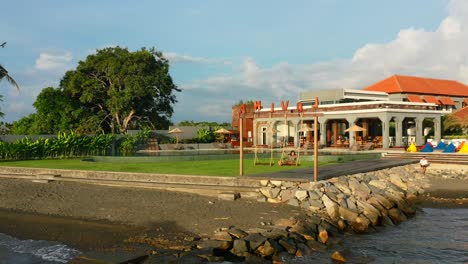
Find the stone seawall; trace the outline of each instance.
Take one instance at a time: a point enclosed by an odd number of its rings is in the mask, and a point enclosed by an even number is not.
[[[279,264],[285,256],[303,256],[312,255],[317,251],[321,251],[334,244],[344,231],[353,231],[359,233],[364,233],[378,226],[394,226],[406,220],[408,216],[415,214],[416,208],[414,204],[415,198],[424,193],[424,189],[430,186],[428,178],[422,174],[416,165],[407,165],[376,171],[339,177],[317,182],[296,182],[281,180],[261,180],[258,195],[258,202],[283,203],[300,207],[308,211],[307,217],[302,219],[293,216],[282,219],[273,223],[265,222],[262,228],[254,228],[250,230],[240,230],[235,227],[218,229],[212,237],[205,237],[198,241],[195,248],[188,256],[197,256],[211,261],[234,260],[239,258],[247,263],[268,263],[261,260],[272,261]],[[331,257],[334,261],[347,262],[340,252],[335,252]]]
[[[399,223],[415,213],[415,207],[412,201],[418,196],[423,193],[425,188],[429,187],[429,180],[416,169],[414,165],[409,165],[371,172],[333,178],[325,181],[301,183],[282,181],[261,181],[258,202],[284,203],[301,207],[328,220],[341,230],[351,229],[359,233],[366,232],[371,228],[377,226],[391,226]]]

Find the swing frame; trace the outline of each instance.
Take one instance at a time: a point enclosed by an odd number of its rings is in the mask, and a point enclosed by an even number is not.
[[[262,147],[266,145],[255,145],[255,152],[254,150],[255,155],[254,160],[254,164],[255,166],[260,165],[266,165],[273,166],[274,164],[273,152],[273,148],[271,144],[269,148]],[[261,162],[259,158],[258,153],[260,149],[267,151],[266,149],[269,149],[270,153],[270,158],[269,162]]]

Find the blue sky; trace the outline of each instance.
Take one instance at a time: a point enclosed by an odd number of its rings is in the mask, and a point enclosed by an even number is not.
[[[386,1],[364,0],[312,0],[283,1],[277,0],[237,1],[210,0],[136,1],[98,0],[65,1],[51,0],[37,1],[16,0],[3,3],[0,12],[0,42],[7,41],[6,48],[0,50],[0,62],[18,82],[22,89],[19,93],[4,81],[0,82],[0,92],[4,97],[0,107],[5,114],[4,121],[12,122],[34,112],[33,103],[38,93],[44,88],[50,86],[56,87],[66,71],[74,69],[78,62],[97,49],[118,45],[134,50],[144,47],[154,47],[165,54],[171,64],[171,74],[175,82],[183,91],[177,94],[178,101],[172,121],[176,123],[184,120],[230,122],[232,105],[241,100],[261,100],[266,105],[286,100],[296,103],[301,91],[337,88],[361,89],[393,74],[399,74],[451,79],[468,83],[468,4],[462,0],[402,0]]]

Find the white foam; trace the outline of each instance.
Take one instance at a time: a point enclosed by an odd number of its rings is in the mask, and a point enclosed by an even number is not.
[[[55,262],[66,263],[82,252],[76,250],[58,242],[39,240],[20,240],[16,238],[0,233],[0,245],[4,246],[9,250],[16,253],[23,254],[29,254],[40,258],[44,260]]]

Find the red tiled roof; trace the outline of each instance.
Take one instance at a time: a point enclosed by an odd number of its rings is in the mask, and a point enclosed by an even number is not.
[[[433,96],[426,95],[425,97],[424,95],[424,100],[428,103],[433,103],[439,105],[441,104],[437,98]]]
[[[378,91],[390,93],[402,93],[425,94],[440,95],[455,96],[468,97],[468,86],[456,81],[426,78],[409,76],[394,75],[363,89],[369,91]]]
[[[463,102],[467,104],[468,104],[468,98],[465,98]]]
[[[445,105],[452,105],[454,106],[455,104],[453,100],[451,98],[447,97],[440,97],[439,99],[442,104]]]
[[[452,113],[452,115],[453,115],[457,117],[461,120],[465,120],[465,118],[468,118],[468,107],[465,107],[461,109]]]
[[[407,95],[407,98],[409,102],[424,103],[423,99],[420,96],[416,95]]]

